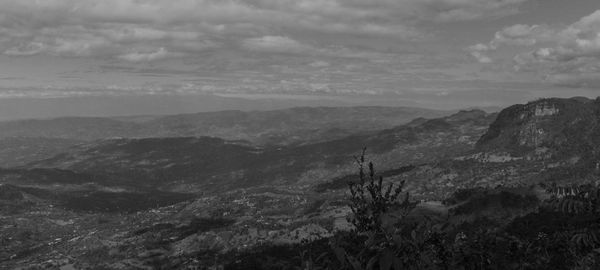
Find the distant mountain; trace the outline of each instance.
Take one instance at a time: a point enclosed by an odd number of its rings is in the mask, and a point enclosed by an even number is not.
[[[199,114],[164,117],[148,116],[93,119],[104,128],[123,126],[129,137],[95,139],[96,127],[88,122],[83,128],[69,124],[64,125],[88,137],[84,140],[33,138],[5,138],[0,158],[23,154],[15,164],[32,161],[15,168],[0,168],[0,215],[4,222],[0,232],[6,236],[0,248],[0,264],[13,268],[28,264],[30,268],[51,268],[101,265],[105,268],[157,268],[191,268],[215,261],[235,261],[241,270],[259,264],[245,258],[258,258],[272,261],[276,254],[287,260],[306,248],[329,247],[329,238],[338,231],[351,230],[348,183],[359,181],[354,157],[367,147],[366,160],[375,163],[375,176],[383,176],[384,185],[404,183],[403,189],[418,206],[403,220],[411,231],[416,221],[440,222],[443,234],[452,238],[464,231],[466,247],[481,244],[468,239],[500,240],[502,245],[514,243],[548,243],[548,239],[573,239],[563,235],[565,227],[578,235],[597,219],[573,213],[556,214],[539,206],[552,195],[544,188],[556,184],[573,187],[583,183],[597,184],[600,177],[600,101],[577,97],[569,99],[544,99],[509,107],[496,114],[474,109],[434,118],[418,117],[403,124],[381,129],[399,118],[393,113],[371,123],[367,113],[356,108],[354,112],[327,108],[259,114],[233,111],[219,113],[215,116]],[[342,131],[330,137],[308,132],[312,128],[336,128]],[[582,193],[580,197],[566,197],[565,208],[582,209],[579,198],[588,197]],[[226,139],[197,134],[219,134],[244,134]],[[482,238],[472,232],[495,232],[491,238]],[[46,122],[41,130],[63,133]],[[26,147],[40,144],[40,153]],[[273,139],[272,134],[285,134],[281,139]],[[326,237],[310,243],[315,235]],[[289,134],[300,134],[288,141]],[[293,246],[308,241],[309,245]],[[144,134],[169,137],[148,137]]]
[[[259,145],[278,145],[301,144],[338,139],[357,133],[368,133],[404,124],[417,117],[433,118],[448,114],[448,112],[416,108],[397,107],[302,107],[297,108],[269,111],[228,111],[162,116],[103,118],[74,117],[40,120],[28,120],[0,122],[0,138],[15,137],[38,137],[86,140],[106,139],[113,137],[136,138],[161,137],[192,137],[207,136],[218,137],[228,140],[246,140]]]
[[[430,120],[424,120],[378,132],[348,136],[344,138],[323,142],[293,146],[271,147],[256,147],[242,141],[230,141],[217,138],[201,137],[126,139],[103,140],[74,147],[64,153],[45,160],[31,163],[27,167],[48,168],[58,168],[83,173],[111,175],[127,178],[144,186],[152,185],[166,189],[175,190],[187,189],[187,191],[213,189],[227,190],[231,188],[267,184],[316,183],[355,171],[353,156],[360,153],[363,147],[369,147],[369,154],[381,164],[382,168],[393,168],[403,164],[420,163],[458,154],[470,150],[496,116],[473,110],[460,112],[451,116]]]
[[[116,174],[133,181],[138,181],[138,186],[151,186],[161,182],[195,179],[205,181],[211,177],[217,177],[225,175],[235,175],[237,171],[244,169],[251,169],[262,150],[241,143],[208,137],[189,138],[159,138],[103,140],[75,147],[67,152],[42,161],[34,162],[26,167],[51,168],[57,168],[79,172],[86,172],[94,174],[112,175]]]
[[[144,123],[160,137],[199,136],[212,136],[232,140],[246,140],[262,145],[277,144],[284,145],[331,140],[344,137],[358,133],[368,133],[404,124],[417,117],[434,118],[448,114],[448,112],[406,107],[301,107],[284,110],[244,112],[240,111],[224,111],[224,112],[169,116]]]
[[[136,123],[126,122],[106,118],[84,117],[70,117],[66,118],[61,118],[42,120],[25,120],[0,122],[0,138],[23,137],[34,137],[55,138],[81,140],[94,140],[115,137],[131,137],[140,136],[146,133],[144,126]]]
[[[108,117],[128,115],[165,115],[230,110],[241,110],[245,111],[262,110],[275,110],[294,107],[308,107],[323,106],[338,107],[354,106],[355,102],[343,102],[317,96],[307,99],[303,99],[293,95],[286,98],[277,98],[271,99],[267,97],[252,98],[252,94],[250,98],[226,97],[209,94],[176,95],[172,94],[142,95],[128,95],[121,92],[117,95],[95,96],[97,95],[70,97],[36,98],[32,97],[24,98],[0,98],[0,120],[19,120],[39,118],[53,118],[73,116],[92,117]],[[397,99],[386,104],[402,104]],[[382,105],[377,102],[371,102],[367,104]],[[28,89],[32,91],[40,91],[33,89]]]
[[[15,186],[8,184],[0,184],[0,201],[17,201],[25,199],[19,188]]]
[[[517,186],[534,186],[538,184],[563,184],[573,185],[587,183],[595,183],[600,175],[600,99],[594,100],[583,98],[560,99],[552,98],[538,100],[525,104],[513,105],[501,111],[491,123],[482,133],[476,144],[469,151],[453,152],[445,158],[419,165],[403,174],[404,179],[413,185],[412,189],[415,194],[432,194],[432,198],[443,198],[449,196],[448,190],[478,187]],[[422,120],[416,120],[420,126],[442,127],[446,124],[432,119],[429,124]]]
[[[37,137],[33,138],[19,137],[12,137],[0,139],[0,167],[5,167],[3,168],[22,166],[31,162],[39,160],[46,159],[65,151],[69,148],[83,142],[84,141],[70,139],[52,138]]]
[[[515,187],[524,186],[529,187],[541,184],[577,185],[587,183],[596,183],[600,176],[600,99],[592,100],[580,97],[567,99],[552,98],[511,106],[494,115],[496,119],[483,117],[480,111],[464,112],[441,119],[417,119],[406,125],[416,129],[430,130],[415,136],[423,139],[437,131],[448,130],[453,126],[450,120],[471,119],[475,125],[462,127],[476,128],[481,127],[487,120],[490,125],[482,129],[476,144],[454,148],[437,148],[432,144],[429,149],[424,147],[416,150],[426,155],[427,150],[438,152],[441,157],[428,159],[421,163],[413,163],[409,166],[384,167],[380,170],[382,175],[389,177],[406,180],[412,193],[430,199],[448,197],[451,190],[485,187],[494,188],[501,186]],[[345,189],[347,180],[356,179],[349,175],[318,186],[318,190],[335,189]],[[444,145],[453,145],[449,141],[444,141]],[[397,155],[411,155],[405,151]]]

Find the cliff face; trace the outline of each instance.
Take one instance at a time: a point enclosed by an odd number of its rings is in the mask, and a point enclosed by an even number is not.
[[[525,104],[515,105],[507,108],[500,112],[496,120],[491,124],[487,133],[483,135],[477,143],[478,150],[489,152],[507,152],[515,155],[522,156],[543,149],[549,149],[554,156],[561,155],[596,156],[597,149],[600,149],[600,99],[592,100],[582,98],[562,99],[555,98],[539,100]]]

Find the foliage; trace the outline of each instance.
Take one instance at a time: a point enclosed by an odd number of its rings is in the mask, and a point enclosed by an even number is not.
[[[332,238],[313,241],[305,241],[298,245],[286,247],[264,247],[249,254],[236,255],[237,263],[230,264],[226,269],[283,269],[316,270],[336,269],[343,270],[389,270],[393,269],[424,270],[472,270],[479,269],[502,270],[539,270],[546,269],[585,270],[600,269],[600,188],[596,185],[586,185],[567,187],[553,185],[545,187],[546,200],[542,201],[532,195],[536,189],[525,187],[474,188],[457,192],[444,201],[445,207],[449,208],[447,219],[417,214],[417,204],[410,201],[403,182],[395,183],[385,180],[372,163],[366,162],[364,152],[356,159],[358,166],[358,179],[348,183],[350,197],[348,201],[352,214],[348,220],[355,226],[353,231],[337,232]]]
[[[402,198],[404,182],[397,184],[389,183],[386,188],[382,176],[376,174],[373,163],[369,162],[367,172],[365,166],[365,149],[360,157],[356,157],[359,170],[359,182],[349,182],[350,197],[350,205],[353,215],[350,219],[355,228],[355,236],[343,237],[338,236],[331,241],[332,247],[342,269],[351,269],[355,270],[364,269],[417,269],[428,264],[437,263],[431,258],[435,257],[436,250],[432,248],[431,240],[437,235],[430,223],[416,223],[408,221],[407,216],[417,205],[410,201],[408,192]],[[348,247],[357,246],[362,247],[357,250],[352,250]]]
[[[398,201],[405,183],[403,182],[396,186],[392,182],[385,189],[382,176],[377,176],[372,162],[368,162],[368,176],[365,172],[365,148],[360,156],[355,158],[359,168],[359,181],[356,183],[350,181],[348,185],[351,194],[350,205],[353,215],[350,221],[356,228],[360,232],[382,232],[385,220],[394,217],[386,214],[393,208],[401,211],[400,215],[406,215],[415,205],[410,203],[408,192],[402,202]]]
[[[425,217],[420,219],[411,218],[410,214],[416,205],[408,200],[408,193],[402,198],[404,182],[395,187],[391,184],[385,188],[383,178],[377,176],[373,164],[369,163],[365,173],[364,152],[357,160],[359,167],[359,182],[349,184],[350,194],[350,205],[353,215],[350,220],[355,227],[355,232],[339,234],[330,239],[332,249],[337,259],[337,264],[328,263],[328,267],[310,269],[347,269],[356,270],[425,269],[430,270],[457,269],[598,269],[600,262],[600,188],[590,185],[566,188],[554,186],[547,188],[550,198],[541,204],[534,198],[505,190],[495,191],[479,188],[457,192],[446,204],[458,203],[462,209],[459,214],[466,215],[477,213],[478,208],[492,207],[483,198],[491,195],[501,208],[511,209],[515,214],[503,223],[490,222],[485,218],[477,218],[457,224]],[[524,212],[518,209],[531,209]]]

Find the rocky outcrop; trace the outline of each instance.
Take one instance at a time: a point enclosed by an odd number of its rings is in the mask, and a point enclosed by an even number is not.
[[[543,99],[526,104],[515,105],[504,109],[490,126],[486,134],[481,137],[477,144],[479,150],[496,152],[500,151],[522,156],[530,153],[540,148],[549,148],[556,154],[561,153],[565,155],[571,155],[575,153],[588,152],[592,154],[600,141],[600,99],[592,100],[580,98],[566,99],[552,98],[554,99]]]

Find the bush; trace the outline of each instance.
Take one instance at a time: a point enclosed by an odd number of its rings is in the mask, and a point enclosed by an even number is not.
[[[453,269],[599,269],[600,260],[600,188],[590,185],[567,188],[554,186],[547,189],[553,196],[535,211],[538,204],[537,199],[506,191],[498,192],[477,188],[457,192],[447,203],[463,201],[472,203],[460,209],[486,207],[482,203],[492,199],[505,211],[514,211],[514,215],[504,223],[484,222],[486,217],[453,225],[447,221],[435,222],[431,219],[408,219],[407,215],[414,209],[415,204],[410,202],[408,193],[403,193],[404,181],[396,186],[389,184],[386,188],[382,177],[377,175],[372,163],[365,164],[364,150],[362,155],[356,158],[359,169],[359,181],[349,183],[351,214],[350,222],[356,227],[353,232],[336,234],[330,241],[331,248],[337,259],[337,265],[319,269],[383,270],[398,269],[430,270]],[[521,217],[520,213],[530,213]],[[520,209],[531,209],[526,212]]]

